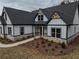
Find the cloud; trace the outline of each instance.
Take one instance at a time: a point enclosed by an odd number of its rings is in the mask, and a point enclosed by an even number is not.
[[[5,6],[19,9],[24,10],[30,11],[35,10],[41,8],[45,8],[59,4],[62,0],[0,0],[0,14],[4,5]]]

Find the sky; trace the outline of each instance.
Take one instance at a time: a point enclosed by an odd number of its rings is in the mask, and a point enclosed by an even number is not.
[[[61,3],[61,1],[64,1],[62,0],[0,0],[0,15],[4,6],[7,7],[15,8],[18,9],[27,11],[31,11],[41,8],[45,8],[57,5]]]

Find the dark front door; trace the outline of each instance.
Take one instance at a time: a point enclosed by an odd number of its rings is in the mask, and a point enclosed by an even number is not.
[[[42,27],[40,27],[40,35],[42,35]]]
[[[21,27],[20,30],[20,35],[23,35],[24,33],[24,27]]]
[[[52,37],[55,37],[55,28],[53,28],[52,27],[51,32]]]

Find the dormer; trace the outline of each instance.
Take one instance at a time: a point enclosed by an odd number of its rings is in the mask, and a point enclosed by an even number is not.
[[[48,21],[47,17],[45,15],[40,8],[35,19],[36,23],[38,21]]]
[[[7,8],[8,7],[4,7],[2,12],[2,16],[4,19],[7,25],[8,24],[12,24],[10,20],[9,16],[6,10]]]

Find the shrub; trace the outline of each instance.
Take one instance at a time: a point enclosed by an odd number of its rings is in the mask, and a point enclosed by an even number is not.
[[[52,43],[54,43],[53,39],[51,42]]]
[[[43,45],[42,47],[45,48],[47,46]]]
[[[48,46],[51,46],[51,43],[48,43]]]
[[[36,47],[37,48],[39,48],[38,44]]]
[[[47,38],[46,41],[47,42],[48,42]]]
[[[45,49],[46,52],[48,52],[48,49]]]
[[[56,49],[52,48],[52,52],[53,51]]]
[[[66,47],[65,43],[63,42],[61,45],[64,50]]]
[[[63,53],[62,49],[60,52],[61,53]]]
[[[44,40],[43,42],[42,40],[41,44],[45,44]]]
[[[58,46],[55,46],[55,48],[58,48]]]

